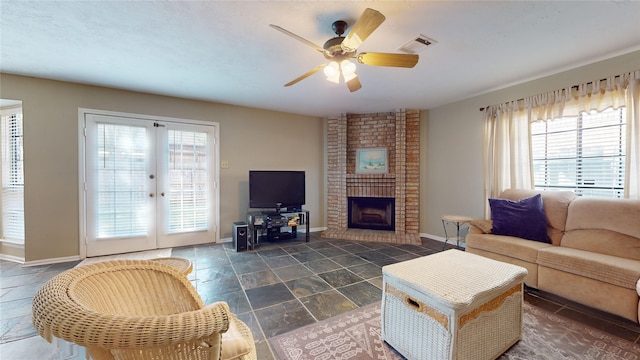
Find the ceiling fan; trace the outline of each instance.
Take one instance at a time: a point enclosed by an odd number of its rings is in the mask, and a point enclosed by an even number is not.
[[[291,86],[323,69],[328,81],[339,83],[341,74],[350,92],[358,91],[362,86],[356,74],[356,65],[349,59],[355,59],[358,63],[367,65],[412,68],[417,64],[419,57],[415,54],[404,54],[369,52],[357,53],[357,49],[376,28],[380,26],[386,17],[376,10],[367,7],[346,37],[342,36],[345,32],[348,26],[346,22],[341,20],[335,21],[331,26],[337,36],[326,41],[322,47],[276,25],[270,24],[271,27],[312,47],[323,54],[329,63],[320,65],[283,86]]]

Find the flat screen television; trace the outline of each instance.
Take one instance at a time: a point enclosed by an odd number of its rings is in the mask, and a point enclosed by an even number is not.
[[[282,208],[301,208],[305,203],[305,171],[267,170],[249,170],[249,208],[266,208],[275,209],[278,211]]]

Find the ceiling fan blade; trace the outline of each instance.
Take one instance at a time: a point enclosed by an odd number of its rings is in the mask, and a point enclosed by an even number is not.
[[[322,69],[327,65],[325,64],[323,64],[319,66],[302,75],[295,79],[284,85],[286,87],[293,85],[302,80],[314,74]]]
[[[350,92],[353,92],[359,90],[362,86],[357,76],[352,79],[346,82],[348,89],[349,87]]]
[[[367,8],[356,22],[341,44],[342,49],[347,52],[355,51],[360,44],[380,25],[384,22],[385,16],[376,10],[369,8]]]
[[[279,31],[300,41],[312,47],[318,51],[324,53],[325,49],[318,45],[295,34],[287,30],[276,25],[270,24],[269,26]]]
[[[381,66],[400,67],[411,68],[415,66],[419,60],[419,56],[416,54],[404,54],[382,53],[369,53],[365,52],[357,55],[356,59],[359,63],[367,65],[376,66]]]

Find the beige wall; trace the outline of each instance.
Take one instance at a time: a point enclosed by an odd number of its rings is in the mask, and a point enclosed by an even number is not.
[[[232,223],[243,220],[248,204],[248,170],[253,169],[283,169],[306,170],[307,200],[306,208],[310,210],[311,228],[324,227],[324,213],[323,118],[318,118],[215,103],[190,100],[4,74],[0,74],[0,98],[23,100],[25,175],[25,216],[26,236],[24,257],[26,261],[77,256],[79,251],[78,108],[84,108],[218,122],[220,126],[220,159],[229,161],[229,169],[220,169],[220,234],[222,239],[231,237]]]
[[[220,159],[229,161],[230,168],[220,170],[220,210],[221,238],[231,238],[231,222],[243,220],[248,202],[248,169],[298,169],[307,171],[307,207],[311,212],[311,228],[326,227],[326,186],[325,121],[319,118],[206,102],[167,97],[4,74],[0,74],[0,98],[23,100],[25,135],[25,201],[26,243],[25,260],[30,261],[79,255],[78,176],[78,108],[84,108],[220,122]],[[484,205],[482,165],[482,114],[479,107],[512,100],[637,69],[640,65],[640,50],[632,53],[432,109],[421,111],[420,233],[424,235],[444,236],[440,216],[444,214],[456,214],[482,218]],[[2,253],[18,256],[15,251],[3,248]]]
[[[422,129],[422,146],[427,148],[421,150],[423,158],[421,172],[421,220],[420,233],[444,237],[440,216],[444,214],[454,214],[482,218],[484,214],[483,176],[482,153],[483,113],[479,111],[479,107],[510,101],[569,86],[639,69],[640,65],[640,50],[628,54],[591,64],[525,83],[428,110],[428,114],[423,116]]]

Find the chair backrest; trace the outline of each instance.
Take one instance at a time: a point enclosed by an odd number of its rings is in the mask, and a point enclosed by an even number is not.
[[[114,267],[103,267],[78,274],[77,278],[69,284],[69,296],[80,305],[95,311],[116,315],[142,316],[167,315],[196,310],[204,306],[198,295],[193,293],[191,284],[181,280],[182,275],[176,277],[174,273],[162,271],[161,267],[151,264],[148,268],[139,266],[135,267],[122,266]]]
[[[183,273],[169,265],[153,261],[122,260],[97,263],[79,267],[62,272],[46,283],[34,296],[32,308],[33,324],[41,336],[50,341],[54,336],[86,347],[90,356],[95,359],[218,359],[221,352],[221,333],[228,331],[230,312],[227,304],[223,302],[205,306],[194,287]]]

